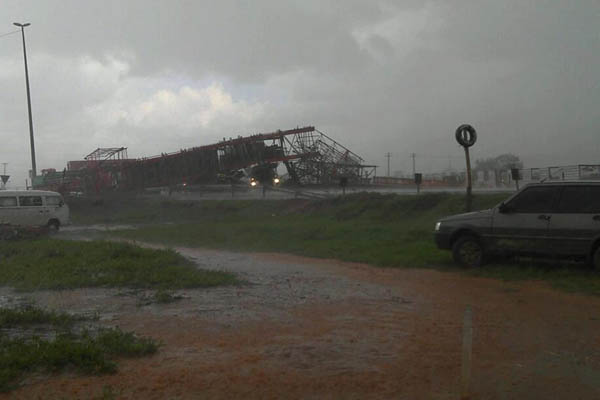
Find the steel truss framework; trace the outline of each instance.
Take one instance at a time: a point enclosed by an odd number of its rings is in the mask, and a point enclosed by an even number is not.
[[[342,145],[311,126],[235,138],[212,144],[135,160],[127,159],[126,148],[99,148],[84,158],[88,162],[79,175],[84,174],[85,191],[120,190],[139,190],[147,187],[172,186],[181,183],[206,183],[215,182],[219,174],[229,175],[238,170],[257,166],[285,164],[291,180],[299,184],[337,184],[342,177],[353,183],[366,183],[374,176],[376,166],[363,165],[363,159]]]
[[[337,183],[341,177],[346,177],[350,182],[359,183],[367,182],[375,172],[375,166],[368,166],[363,164],[364,160],[356,154],[318,130],[311,127],[305,131],[290,135],[281,135],[281,142],[288,159],[283,161],[292,179],[299,183]]]
[[[127,148],[123,147],[117,148],[98,148],[91,153],[84,157],[84,160],[91,161],[116,160],[127,159]]]
[[[139,188],[157,186],[170,186],[181,182],[198,183],[215,181],[218,174],[230,174],[234,171],[259,165],[284,163],[291,179],[299,184],[320,183],[325,184],[338,183],[341,177],[345,177],[352,183],[366,183],[375,174],[375,166],[364,165],[362,158],[312,126],[306,127],[229,139],[225,139],[221,142],[139,160],[133,163],[124,163],[123,173],[128,187]]]

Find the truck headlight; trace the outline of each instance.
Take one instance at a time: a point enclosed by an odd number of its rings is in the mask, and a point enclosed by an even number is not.
[[[437,222],[435,225],[435,231],[439,231],[442,223],[441,222]]]

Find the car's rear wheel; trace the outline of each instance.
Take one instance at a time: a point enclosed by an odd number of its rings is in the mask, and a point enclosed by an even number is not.
[[[465,267],[478,267],[483,264],[484,252],[483,244],[477,238],[471,235],[463,235],[457,239],[453,245],[452,250],[454,261],[458,264]]]
[[[54,219],[51,220],[47,222],[49,223],[47,224],[48,228],[51,233],[55,233],[59,231],[60,226],[60,222],[58,220]]]

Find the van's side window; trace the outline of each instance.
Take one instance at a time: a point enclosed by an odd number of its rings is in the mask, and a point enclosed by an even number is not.
[[[16,207],[17,205],[17,198],[15,197],[0,197],[0,207]]]
[[[40,196],[19,196],[19,203],[21,207],[26,206],[24,207],[31,206],[42,206],[42,197]]]
[[[61,197],[57,196],[46,196],[45,199],[46,205],[49,206],[59,206],[63,204]]]

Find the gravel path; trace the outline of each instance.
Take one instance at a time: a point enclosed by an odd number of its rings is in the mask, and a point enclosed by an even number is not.
[[[0,296],[28,296],[41,304],[70,311],[99,312],[103,324],[114,325],[162,340],[164,345],[156,356],[134,360],[122,360],[117,375],[97,377],[63,375],[41,378],[12,393],[10,398],[95,398],[108,386],[122,398],[136,399],[257,398],[356,398],[457,399],[460,393],[462,322],[466,306],[473,308],[473,359],[472,398],[493,399],[549,398],[560,399],[600,399],[600,298],[558,292],[536,282],[511,283],[422,269],[382,269],[360,264],[310,259],[280,254],[250,254],[200,249],[176,248],[182,254],[196,261],[199,267],[227,270],[236,273],[243,283],[229,287],[177,291],[184,298],[171,304],[145,304],[150,293],[142,291],[95,289],[19,294],[3,288]]]
[[[33,302],[55,309],[65,309],[72,312],[98,316],[105,321],[120,320],[121,316],[136,313],[170,316],[201,316],[223,323],[230,324],[236,321],[291,318],[290,310],[297,306],[315,304],[332,304],[345,301],[363,301],[385,300],[392,303],[397,302],[410,303],[393,290],[384,286],[349,278],[313,264],[308,264],[293,260],[232,252],[177,247],[176,251],[195,262],[200,268],[233,272],[240,281],[239,285],[202,289],[192,289],[173,291],[174,295],[181,296],[182,300],[169,304],[146,304],[153,291],[141,290],[89,288],[53,291],[47,290],[25,293],[19,293],[9,288],[0,288],[0,305]],[[157,248],[162,246],[144,245]]]

